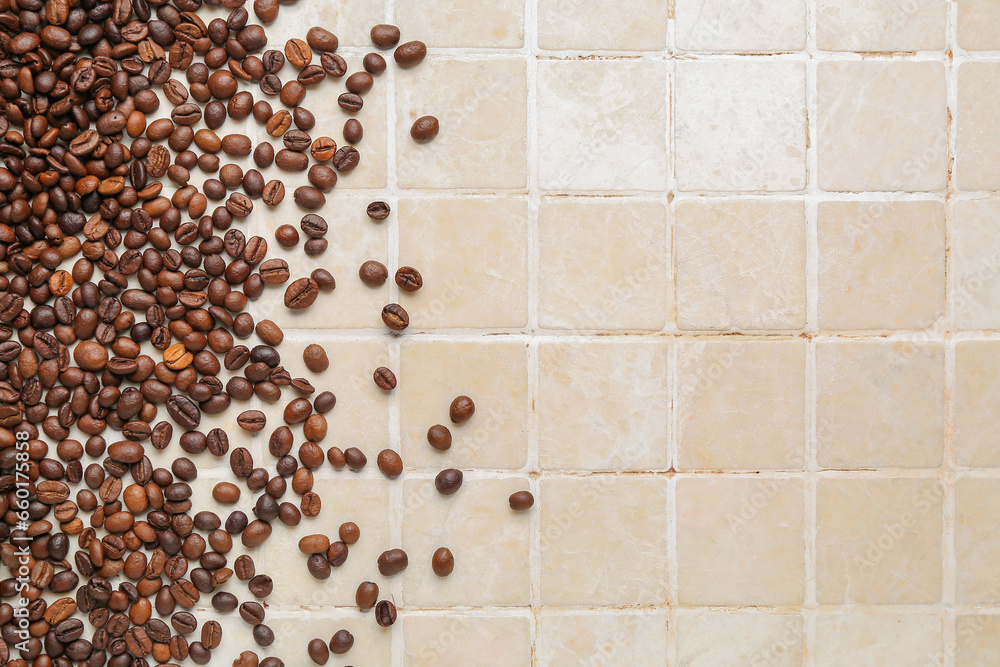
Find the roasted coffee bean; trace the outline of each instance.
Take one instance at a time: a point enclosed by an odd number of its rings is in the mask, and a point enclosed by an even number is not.
[[[346,61],[340,56],[336,54],[328,52],[321,53],[320,62],[321,66],[327,75],[334,78],[338,78],[343,76],[347,73],[348,69]]]
[[[401,331],[407,328],[409,324],[409,320],[407,312],[399,304],[389,304],[382,308],[382,319],[387,327],[395,331]]]
[[[399,42],[400,36],[400,31],[398,27],[392,25],[380,24],[372,28],[370,34],[372,42],[375,46],[381,49],[388,49],[393,47]]]
[[[452,441],[452,436],[448,428],[439,424],[429,428],[427,434],[427,439],[430,445],[436,449],[442,451],[446,451],[451,447]]]
[[[449,409],[449,414],[451,421],[455,424],[463,423],[471,418],[475,412],[475,405],[473,401],[470,397],[464,395],[460,395],[453,400]]]
[[[435,488],[443,495],[451,495],[458,491],[462,486],[463,478],[462,472],[456,469],[448,469],[440,471],[435,479]]]
[[[259,624],[253,628],[252,635],[255,642],[258,646],[265,647],[270,646],[274,641],[274,635],[272,630],[267,626],[263,624]]]
[[[427,143],[433,140],[439,134],[439,123],[436,117],[430,116],[424,116],[417,119],[413,124],[410,131],[411,137],[418,143]]]
[[[362,123],[354,118],[350,118],[345,123],[342,134],[346,142],[353,144],[359,144],[362,140],[364,135]],[[332,155],[326,159],[332,159]]]
[[[300,227],[305,234],[312,238],[321,238],[326,235],[328,229],[328,225],[325,219],[318,215],[314,214],[307,214],[300,220]]]
[[[331,654],[340,655],[347,653],[354,645],[354,637],[347,629],[340,629],[332,637],[329,644]]]
[[[197,405],[185,396],[174,394],[169,397],[166,402],[166,406],[168,413],[175,422],[183,428],[190,430],[196,428],[200,423],[201,417],[201,413]]]
[[[303,68],[311,62],[312,56],[312,51],[307,42],[300,39],[291,39],[284,45],[284,53],[288,63],[297,68]]]
[[[370,287],[379,287],[384,284],[388,276],[388,272],[385,266],[380,262],[373,260],[368,260],[362,264],[359,270],[359,276],[362,282]]]
[[[338,534],[341,541],[349,545],[355,544],[360,538],[360,529],[355,522],[346,522],[339,527]]]
[[[314,373],[320,373],[326,370],[329,366],[329,360],[323,347],[317,344],[310,344],[303,350],[303,360],[308,370]]]
[[[367,212],[368,217],[376,221],[381,221],[387,219],[390,213],[390,208],[388,204],[384,202],[377,201],[368,205]]]
[[[357,472],[363,469],[367,463],[367,458],[361,450],[355,447],[348,447],[343,453],[346,465],[353,471]]]
[[[356,594],[356,603],[361,611],[367,611],[373,608],[377,602],[379,590],[378,585],[373,582],[365,582],[359,584]]]
[[[426,55],[426,48],[425,44],[419,41],[412,41],[399,45],[394,52],[394,58],[396,62],[400,67],[407,68],[415,66],[423,60]]]
[[[377,464],[380,470],[390,479],[397,477],[402,474],[403,468],[402,460],[397,452],[390,449],[385,449],[380,452],[377,458]]]
[[[348,92],[340,95],[338,99],[338,104],[340,108],[349,113],[356,113],[362,109],[364,105],[364,99],[359,95]]]
[[[373,75],[378,75],[383,73],[386,69],[386,63],[384,58],[380,54],[374,53],[365,54],[363,61],[363,68],[369,73]]]
[[[395,606],[392,602],[385,600],[378,602],[375,608],[375,615],[377,624],[382,627],[388,627],[394,624],[396,620],[397,614]]]
[[[307,308],[312,305],[318,296],[319,290],[317,283],[310,278],[300,278],[289,284],[285,292],[284,299],[284,304],[287,308],[295,310]]]
[[[509,498],[509,504],[512,510],[519,511],[523,511],[528,509],[533,506],[534,502],[533,495],[527,491],[519,491],[512,494]]]
[[[385,367],[379,367],[374,371],[373,378],[376,385],[380,388],[388,391],[393,389],[396,387],[397,381],[393,372],[389,369]]]
[[[273,589],[273,584],[271,578],[266,575],[260,574],[251,578],[248,584],[249,591],[257,598],[265,598],[269,596]]]
[[[422,287],[422,276],[415,268],[407,266],[398,268],[395,275],[395,281],[399,288],[407,292],[414,292],[418,290]]]
[[[299,240],[299,235],[297,230],[292,225],[284,224],[275,229],[275,240],[284,248],[291,248],[298,244]]]
[[[406,553],[401,549],[396,548],[385,551],[378,557],[377,562],[379,572],[384,576],[392,576],[401,572],[408,566],[408,558]]]
[[[360,163],[360,153],[352,146],[344,146],[339,149],[334,156],[332,162],[334,167],[338,172],[345,173],[350,171],[357,167]]]
[[[239,605],[239,614],[244,621],[252,626],[260,624],[265,620],[265,610],[261,604],[253,601],[249,601]]]
[[[431,562],[434,573],[439,577],[446,577],[452,573],[454,569],[454,556],[448,548],[442,547],[436,550],[432,556]]]
[[[296,204],[307,211],[314,211],[323,207],[326,202],[326,197],[321,191],[312,186],[301,186],[296,188],[293,194],[293,198]],[[336,167],[337,159],[335,155],[334,162]],[[341,149],[338,153],[339,156],[344,149]],[[338,172],[345,170],[338,168]]]
[[[330,653],[327,644],[323,639],[315,638],[310,640],[307,646],[307,652],[311,660],[318,665],[324,665],[328,662]]]

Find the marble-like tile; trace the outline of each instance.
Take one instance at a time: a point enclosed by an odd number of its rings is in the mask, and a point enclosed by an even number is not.
[[[965,190],[1000,190],[1000,114],[1000,103],[996,94],[1000,87],[1000,62],[971,62],[962,64],[958,71],[957,134],[955,164],[955,178],[958,188]]]
[[[550,478],[542,480],[540,498],[541,598],[544,605],[632,605],[663,604],[666,597],[666,543],[667,479],[659,476],[619,476],[603,475],[584,478]]]
[[[511,494],[528,488],[527,478],[475,479],[467,475],[460,490],[449,496],[440,495],[434,487],[434,480],[405,480],[403,487],[402,547],[409,556],[409,564],[402,574],[403,598],[406,605],[424,608],[462,606],[524,606],[530,604],[529,525],[533,512],[514,512],[509,508],[508,499]],[[431,568],[431,556],[440,546],[452,550],[455,561],[454,571],[447,577],[436,577]]]
[[[740,341],[711,341],[680,344],[678,364],[678,470],[731,470],[802,469],[805,459],[805,395],[806,345],[801,341],[759,342]]]
[[[955,564],[957,581],[956,602],[991,605],[1000,604],[1000,571],[996,566],[996,554],[1000,546],[1000,534],[997,530],[995,509],[1000,501],[1000,480],[962,477],[956,481],[955,496],[955,522],[954,534]]]
[[[538,183],[543,191],[619,191],[626,190],[661,191],[666,187],[667,169],[667,124],[668,102],[667,71],[665,63],[641,60],[590,60],[539,61],[537,78],[538,150]]]
[[[946,20],[948,3],[944,0],[819,0],[817,4],[817,45],[820,49],[832,51],[889,52],[910,51],[944,50],[946,43]]]
[[[275,635],[275,641],[268,649],[258,649],[251,641],[238,647],[241,651],[250,648],[262,656],[276,656],[281,658],[287,667],[313,665],[306,655],[306,647],[312,638],[324,639],[329,642],[333,634],[342,628],[351,632],[355,640],[349,652],[342,655],[331,655],[326,667],[346,667],[350,665],[391,665],[393,651],[392,647],[393,629],[378,627],[370,613],[363,614],[355,610],[351,611],[332,609],[322,613],[281,611],[267,621]],[[237,615],[236,622],[248,627]],[[400,618],[405,620],[405,615],[400,613]]]
[[[996,406],[1000,400],[1000,383],[996,382],[1000,366],[1000,341],[961,341],[955,347],[954,434],[957,465],[965,467],[1000,467],[1000,443],[997,438],[994,420]]]
[[[424,42],[430,47],[461,47],[503,49],[520,48],[524,43],[524,3],[517,0],[499,0],[485,4],[472,0],[398,0],[394,6],[397,25],[406,28],[402,40],[417,39]]]
[[[399,292],[400,303],[407,309],[412,328],[424,329],[445,328],[517,328],[527,326],[529,279],[528,201],[518,198],[431,197],[402,199],[399,204],[399,266],[416,266],[425,282],[418,292]]]
[[[956,202],[952,235],[953,240],[951,269],[955,274],[955,282],[952,295],[956,326],[962,329],[1000,329],[1000,233],[995,222],[1000,216],[1000,200],[986,199],[980,200]]]
[[[806,186],[806,72],[804,63],[787,61],[709,60],[680,60],[676,66],[674,113],[675,166],[677,183],[679,190],[740,191],[800,191]]]
[[[817,399],[816,421],[818,465],[823,468],[938,467],[942,462],[944,437],[944,351],[940,343],[916,344],[905,342],[821,341],[816,347]]]
[[[527,95],[526,64],[522,58],[464,59],[429,56],[420,66],[396,72],[396,152],[398,185],[403,188],[472,189],[523,189],[527,184]],[[440,131],[434,141],[419,145],[410,136],[410,129],[416,118],[431,114],[439,120]],[[461,168],[460,165],[481,165],[481,168]]]
[[[640,612],[618,611],[606,613],[577,613],[556,611],[547,608],[542,610],[539,620],[537,636],[539,664],[549,667],[575,667],[587,663],[607,667],[630,667],[643,664],[665,664],[667,657],[667,615],[663,612]]]
[[[817,533],[816,556],[817,599],[820,604],[931,604],[942,600],[943,495],[940,485],[935,479],[887,479],[820,479],[817,491]]]
[[[940,665],[943,658],[942,620],[937,616],[929,614],[896,615],[855,612],[851,614],[819,614],[816,619],[814,664],[818,667],[841,667],[846,664],[855,667],[885,667],[889,665]]]
[[[270,44],[282,45],[290,38],[303,38],[310,26],[322,26],[337,35],[340,47],[366,47],[374,49],[370,37],[371,26],[384,22],[385,16],[384,0],[344,0],[340,2],[316,2],[282,3],[280,7],[279,18],[265,27]],[[259,23],[250,6],[250,23]],[[220,15],[225,19],[229,10]],[[210,9],[206,2],[204,9]]]
[[[929,327],[945,312],[945,209],[940,203],[931,201],[908,201],[904,202],[820,202],[818,212],[819,280],[819,324],[822,329],[921,329]]]
[[[475,656],[476,664],[485,667],[505,667],[530,664],[532,640],[529,619],[523,616],[472,615],[463,613],[449,613],[445,615],[407,616],[401,625],[404,640],[403,665],[407,667],[464,667],[469,664],[470,656]]]
[[[675,46],[682,51],[703,51],[748,53],[798,51],[806,47],[807,3],[803,0],[675,0]]]
[[[969,614],[956,617],[956,626],[955,667],[977,667],[984,665],[1000,664],[1000,616],[983,614]]]
[[[800,201],[720,200],[679,201],[676,209],[675,254],[677,320],[679,329],[706,330],[731,330],[801,329],[805,325],[806,307],[805,263],[806,251],[805,234],[806,224],[804,203]]]
[[[491,342],[442,340],[428,341],[412,339],[403,342],[400,353],[399,384],[401,455],[406,466],[437,471],[444,468],[520,468],[525,464],[527,455],[527,395],[528,387],[526,346],[523,342],[496,340]],[[466,422],[456,425],[449,421],[449,407],[453,399],[461,394],[471,397],[476,405],[476,414]],[[428,428],[436,424],[446,424],[453,436],[453,446],[446,452],[441,452],[429,446],[426,436]]]
[[[803,485],[799,478],[757,479],[746,477],[697,476],[680,478],[676,485],[678,596],[680,604],[742,606],[802,604],[805,593],[805,529]]]
[[[667,210],[661,203],[622,199],[566,198],[547,197],[542,200],[538,216],[539,288],[539,323],[543,328],[586,330],[659,330],[665,325],[667,318],[669,283]]]
[[[538,366],[539,464],[546,470],[660,470],[669,467],[667,444],[667,412],[669,400],[668,373],[668,346],[661,342],[587,342],[578,343],[543,342],[538,349]]]
[[[948,115],[944,66],[938,62],[827,61],[819,63],[817,71],[818,107],[818,181],[821,188],[830,191],[933,191],[945,188],[948,171]]]
[[[958,43],[963,49],[972,50],[1000,50],[1000,33],[995,28],[1000,20],[1000,0],[957,0],[958,10]]]
[[[599,0],[539,0],[537,7],[538,35],[538,46],[545,50],[572,50],[657,51],[665,48],[669,7],[669,0],[637,0],[627,3],[610,3]]]
[[[802,617],[797,615],[684,612],[678,613],[676,625],[677,641],[677,665],[687,667],[737,667],[765,665],[769,667],[796,667],[804,664],[805,627]]]

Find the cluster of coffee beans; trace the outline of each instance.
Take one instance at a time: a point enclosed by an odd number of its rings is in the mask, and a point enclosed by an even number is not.
[[[0,583],[0,664],[16,667],[144,667],[186,661],[207,665],[223,637],[216,619],[200,624],[190,610],[203,605],[203,594],[219,614],[238,612],[261,648],[275,641],[260,601],[272,593],[272,580],[245,554],[228,563],[235,538],[250,549],[266,542],[276,521],[291,527],[322,512],[322,499],[313,490],[313,471],[323,465],[360,471],[368,460],[358,447],[322,449],[335,396],[284,370],[278,349],[285,335],[272,320],[255,321],[245,308],[271,285],[285,285],[284,306],[306,309],[337,285],[325,268],[295,278],[287,261],[267,257],[268,241],[238,229],[259,201],[277,207],[285,198],[285,185],[260,173],[273,164],[287,172],[306,172],[309,183],[292,191],[307,256],[323,254],[328,226],[320,212],[339,178],[360,165],[364,127],[353,117],[343,126],[344,147],[328,136],[313,136],[317,119],[303,104],[311,87],[344,81],[339,106],[355,115],[388,63],[377,51],[363,58],[364,71],[350,73],[334,34],[319,26],[271,51],[263,26],[252,23],[244,0],[0,0],[0,382],[0,559],[11,575]],[[273,404],[293,393],[267,443],[275,462],[273,476],[221,428],[199,431],[203,416],[226,413],[254,396]],[[257,495],[252,518],[237,510],[224,517],[193,507],[191,482],[198,477],[196,458],[206,453],[228,458],[234,481],[217,482],[211,494],[219,505],[235,504],[246,490]],[[335,541],[313,534],[299,542],[310,573],[321,580],[344,563],[362,532],[354,523],[344,523]],[[374,26],[371,40],[401,67],[417,66],[427,53],[422,42],[401,43],[398,27]],[[372,581],[360,583],[355,602],[385,628],[395,623],[396,609]],[[308,655],[319,664],[352,648],[354,636],[342,629],[329,639],[308,642]],[[282,147],[218,129],[252,116]],[[267,428],[264,412],[243,409],[234,423],[251,437]],[[403,571],[407,554],[390,548],[376,563],[384,577]],[[438,120],[425,115],[410,128],[414,142],[432,141],[439,131]],[[412,293],[424,284],[418,269],[400,266],[394,276],[399,289]],[[281,667],[283,661],[247,650],[233,664],[238,667]],[[325,350],[313,344],[303,354],[308,370],[320,374],[330,366]],[[385,265],[367,261],[358,274],[367,285],[382,285],[389,275]],[[409,316],[398,303],[381,309],[386,327],[402,332]],[[278,0],[254,0],[253,13],[265,25],[278,19]],[[383,450],[377,466],[390,479],[403,473],[399,453]],[[443,547],[431,556],[432,571],[446,577],[454,568],[454,555]],[[439,492],[451,495],[462,485],[461,471],[448,469],[435,480]],[[282,225],[274,232],[277,244],[292,249],[301,239],[294,225]],[[450,410],[454,424],[475,412],[471,398],[458,397]],[[169,467],[154,467],[145,447],[177,453]],[[427,438],[439,450],[452,445],[447,427],[434,426]],[[197,14],[203,3],[230,9],[228,17],[205,21]],[[372,378],[385,391],[397,386],[392,370],[378,367]],[[234,576],[254,599],[243,601],[220,587]],[[386,220],[390,206],[378,200],[366,208],[371,221]],[[511,495],[511,509],[526,510],[534,501],[527,491]],[[301,425],[306,441],[292,455],[295,425]],[[257,168],[246,170],[223,159],[249,157]],[[200,188],[190,183],[195,169],[210,176]],[[296,74],[285,82],[278,75],[288,63]],[[151,120],[165,100],[170,116]],[[177,189],[164,195],[164,176]],[[289,485],[298,502],[284,501]]]

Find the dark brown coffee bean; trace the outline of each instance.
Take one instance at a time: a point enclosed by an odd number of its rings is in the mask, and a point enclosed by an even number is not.
[[[367,611],[375,607],[378,597],[379,589],[378,585],[373,582],[366,581],[359,584],[356,594],[356,604],[361,611]]]
[[[418,290],[422,287],[422,276],[415,268],[407,266],[399,268],[395,275],[395,281],[399,288],[407,292],[414,292]]]
[[[354,638],[352,634],[344,628],[336,632],[332,637],[329,644],[330,652],[336,655],[341,655],[346,653],[354,646]]]
[[[432,569],[438,577],[446,577],[452,573],[454,569],[454,556],[448,548],[442,547],[436,550],[431,558]]]
[[[189,430],[197,428],[200,423],[201,417],[201,413],[197,405],[185,396],[174,394],[167,399],[166,406],[168,413],[175,422],[181,427]]]
[[[361,142],[364,134],[362,124],[356,118],[350,118],[345,123],[343,131],[343,137],[348,143],[357,144]]]
[[[411,137],[418,143],[427,143],[431,141],[438,135],[439,129],[439,122],[434,116],[424,116],[417,119],[413,124],[410,131]]]
[[[295,310],[307,308],[313,304],[317,297],[319,292],[318,284],[310,278],[300,278],[289,284],[285,292],[284,299],[284,304],[287,308]]]
[[[388,204],[380,201],[376,201],[369,204],[366,211],[369,218],[376,221],[381,221],[387,219],[390,213],[390,208]]]
[[[355,447],[348,447],[343,453],[346,465],[353,471],[357,472],[363,469],[367,463],[367,458],[361,450]]]
[[[364,105],[363,98],[359,95],[348,92],[340,95],[338,99],[338,104],[340,108],[349,113],[356,113],[362,109]]]
[[[329,658],[329,650],[325,641],[319,638],[315,638],[310,640],[307,646],[307,652],[311,660],[318,665],[326,665]]]
[[[372,42],[377,48],[384,49],[388,49],[393,47],[399,42],[400,36],[400,29],[394,25],[380,24],[373,27],[370,34]]]
[[[421,62],[426,55],[426,48],[425,44],[419,41],[412,41],[403,44],[397,47],[394,52],[394,58],[396,62],[400,67],[407,68],[415,66]]]
[[[303,360],[308,370],[314,373],[320,373],[326,370],[329,366],[329,360],[324,348],[317,344],[310,344],[303,350]]]
[[[395,331],[401,331],[407,328],[409,324],[409,320],[407,312],[399,304],[389,304],[382,308],[382,318],[387,327]]]
[[[356,72],[347,78],[345,85],[349,92],[359,95],[363,95],[372,89],[374,84],[374,80],[370,73],[364,72]]]
[[[447,469],[439,472],[435,479],[435,488],[443,495],[450,495],[458,491],[461,487],[463,480],[463,476],[462,472],[456,469]]]
[[[388,276],[388,272],[385,266],[380,262],[373,260],[368,260],[362,264],[359,270],[359,277],[364,284],[370,287],[379,287],[384,284]]]
[[[395,388],[397,383],[394,373],[389,369],[385,367],[379,367],[374,372],[373,377],[375,384],[380,388],[387,391]]]
[[[432,447],[441,451],[446,451],[451,447],[452,441],[452,436],[449,430],[445,426],[438,424],[429,428],[427,434],[427,440]]]
[[[363,62],[364,69],[371,74],[376,76],[382,74],[386,69],[386,63],[384,58],[380,54],[374,53],[370,53],[365,55]]]
[[[375,615],[377,624],[382,627],[389,627],[395,623],[397,615],[396,606],[391,602],[386,600],[382,600],[375,606]]]
[[[347,73],[348,69],[346,61],[340,56],[333,53],[325,52],[321,54],[320,63],[327,75],[334,78],[338,78],[343,76]]]
[[[339,172],[345,173],[351,171],[359,165],[360,161],[360,153],[352,146],[345,146],[340,148],[334,156],[332,163],[335,169]]]
[[[310,186],[301,186],[296,188],[293,194],[293,198],[296,204],[307,211],[313,211],[318,210],[324,206],[326,202],[326,197],[321,191],[314,187]],[[344,171],[339,168],[338,171]]]
[[[512,494],[509,498],[509,504],[512,510],[519,511],[523,511],[528,509],[533,506],[534,502],[533,495],[527,491],[519,491]]]
[[[463,423],[472,417],[475,412],[475,405],[472,399],[468,396],[460,395],[454,399],[449,408],[449,415],[452,422],[456,424]]]

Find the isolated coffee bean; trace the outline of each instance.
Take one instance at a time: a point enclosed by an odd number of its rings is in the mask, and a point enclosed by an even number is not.
[[[462,472],[456,469],[447,469],[439,472],[435,479],[435,486],[439,493],[443,495],[451,495],[458,491],[462,486],[463,478]]]
[[[364,284],[370,287],[378,287],[384,284],[388,276],[388,272],[385,266],[380,262],[373,260],[368,260],[362,264],[359,270],[359,277]]]
[[[410,131],[411,137],[418,143],[427,143],[433,140],[439,134],[439,122],[434,116],[424,116],[417,119],[413,124]]]
[[[373,378],[376,385],[383,390],[391,390],[395,388],[397,383],[394,373],[389,369],[385,367],[379,367],[374,371]]]
[[[407,266],[398,268],[395,275],[395,281],[398,287],[407,292],[414,292],[418,290],[422,287],[422,276],[415,268]]]
[[[405,310],[399,304],[389,304],[382,308],[382,319],[387,327],[395,331],[401,331],[407,328],[409,321],[408,315]]]
[[[527,491],[520,491],[512,494],[509,498],[509,504],[512,510],[519,511],[523,511],[529,509],[534,503],[533,495]]]
[[[463,423],[472,417],[475,412],[475,405],[472,399],[468,396],[460,395],[453,400],[449,409],[449,415],[452,422],[456,424]]]
[[[401,549],[396,548],[385,551],[378,557],[377,562],[379,571],[382,576],[392,576],[401,572],[408,566],[408,558],[406,553]]]
[[[394,52],[394,58],[396,62],[400,67],[407,68],[415,66],[421,62],[426,55],[426,48],[425,44],[419,41],[412,41],[399,45]]]
[[[400,37],[400,29],[394,25],[380,24],[373,27],[370,32],[370,36],[373,44],[380,49],[388,49],[398,44]]]
[[[442,547],[436,550],[432,556],[431,562],[434,573],[439,577],[446,577],[451,574],[454,569],[454,556],[448,548]]]
[[[449,430],[445,426],[438,424],[429,428],[427,434],[427,440],[432,447],[441,451],[446,451],[451,447],[452,441],[452,436]]]

